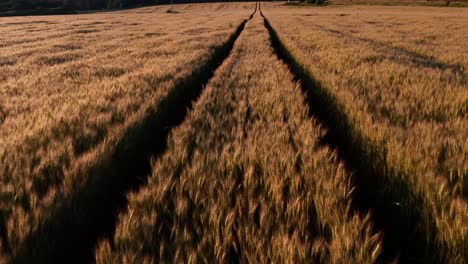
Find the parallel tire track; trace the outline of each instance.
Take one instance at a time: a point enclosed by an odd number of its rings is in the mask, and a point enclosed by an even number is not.
[[[352,179],[355,189],[353,204],[354,209],[364,214],[370,212],[376,231],[383,232],[384,244],[384,251],[382,257],[384,261],[399,259],[403,263],[411,262],[432,263],[443,263],[443,258],[437,249],[441,246],[436,243],[435,220],[424,216],[433,214],[416,205],[426,204],[425,198],[413,191],[407,175],[395,168],[391,168],[377,146],[359,132],[353,124],[344,109],[333,95],[314,78],[288,50],[281,41],[260,8],[260,13],[264,19],[264,23],[269,32],[273,48],[279,59],[283,61],[288,65],[296,80],[300,81],[309,109],[309,114],[318,120],[327,131],[322,142],[336,150],[339,158],[344,162],[348,170],[352,172]]]
[[[72,198],[59,207],[54,213],[54,217],[49,219],[34,233],[27,238],[22,247],[12,258],[12,263],[84,263],[93,261],[93,251],[96,244],[102,238],[113,236],[119,212],[126,208],[126,194],[130,191],[137,189],[144,184],[151,170],[150,157],[159,156],[166,150],[167,138],[172,128],[182,123],[193,102],[197,100],[203,89],[216,70],[229,55],[237,39],[243,30],[247,21],[251,19],[256,11],[257,6],[249,18],[243,21],[225,44],[215,49],[208,63],[193,72],[191,76],[179,82],[159,104],[155,111],[148,112],[138,124],[126,131],[124,135],[107,159],[89,170],[89,181],[78,189]]]

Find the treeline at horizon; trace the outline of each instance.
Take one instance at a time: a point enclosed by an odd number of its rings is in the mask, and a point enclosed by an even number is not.
[[[0,0],[0,11],[5,10],[22,10],[39,9],[62,8],[78,10],[95,9],[109,9],[126,8],[159,4],[170,4],[172,0]],[[174,0],[173,3],[192,3],[215,2],[233,2],[235,1],[196,0]],[[256,2],[254,1],[243,1],[246,2]]]

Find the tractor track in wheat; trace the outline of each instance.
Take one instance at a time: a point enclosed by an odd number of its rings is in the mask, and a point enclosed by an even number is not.
[[[96,244],[99,240],[113,235],[118,215],[126,206],[126,194],[139,189],[144,183],[151,170],[150,159],[163,154],[167,146],[166,140],[172,129],[183,122],[192,105],[198,98],[216,70],[229,55],[235,42],[242,32],[247,21],[253,17],[254,12],[238,26],[227,42],[220,47],[216,48],[207,64],[203,65],[190,76],[179,82],[176,86],[159,105],[156,112],[150,112],[136,126],[128,131],[120,141],[104,167],[91,168],[90,174],[97,174],[94,178],[81,187],[72,198],[54,212],[54,216],[28,237],[19,250],[12,258],[12,263],[28,263],[32,260],[38,263],[54,263],[67,262],[80,263],[93,261],[93,251]],[[49,241],[45,241],[46,236]]]
[[[364,215],[370,212],[375,231],[381,233],[383,237],[383,253],[380,258],[384,262],[398,259],[405,262],[418,260],[439,261],[443,258],[437,251],[438,246],[435,241],[434,234],[429,234],[423,230],[416,228],[422,223],[435,229],[434,219],[427,219],[418,208],[403,209],[402,204],[395,201],[409,201],[423,199],[411,189],[407,182],[398,179],[404,178],[404,172],[396,168],[390,168],[378,151],[378,146],[366,144],[367,139],[362,135],[354,133],[354,127],[347,114],[332,95],[310,74],[288,50],[260,8],[260,13],[264,19],[264,23],[269,32],[272,46],[279,59],[283,61],[289,67],[295,78],[299,82],[309,109],[309,115],[317,120],[326,131],[321,141],[325,145],[335,150],[339,159],[345,164],[355,188],[353,202],[353,209],[357,212]],[[399,175],[403,177],[393,177],[391,175]]]

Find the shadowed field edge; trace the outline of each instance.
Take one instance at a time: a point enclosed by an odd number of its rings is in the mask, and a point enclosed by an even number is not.
[[[300,83],[311,115],[327,130],[322,142],[336,150],[339,158],[343,161],[350,172],[355,189],[352,208],[364,214],[370,212],[376,231],[383,232],[384,244],[383,261],[398,259],[403,262],[428,263],[443,263],[444,256],[440,254],[441,245],[437,244],[435,223],[432,211],[426,206],[427,202],[423,194],[416,191],[409,180],[409,176],[399,168],[390,167],[386,160],[383,147],[364,136],[353,123],[341,104],[292,54],[282,42],[278,35],[260,9],[260,13],[263,17],[265,25],[269,32],[273,48],[279,59],[286,63],[295,77]]]
[[[206,64],[197,69],[188,77],[180,81],[158,105],[147,112],[144,117],[126,131],[113,148],[97,163],[82,173],[88,174],[87,180],[68,200],[61,202],[50,218],[44,220],[40,227],[26,239],[21,247],[12,257],[11,263],[83,263],[93,261],[93,253],[94,247],[99,240],[106,237],[113,236],[118,215],[126,206],[126,195],[129,191],[137,189],[146,182],[147,177],[151,171],[150,158],[159,156],[165,151],[167,138],[172,128],[182,123],[192,104],[198,98],[207,82],[213,75],[215,71],[229,55],[235,42],[243,30],[247,21],[251,19],[256,11],[256,6],[255,11],[239,25],[228,41],[221,46],[216,48]]]

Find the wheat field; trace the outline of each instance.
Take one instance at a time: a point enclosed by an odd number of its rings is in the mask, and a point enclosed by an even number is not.
[[[468,259],[468,58],[468,9],[451,7],[335,5],[321,6],[275,2],[178,3],[170,13],[170,6],[160,5],[108,12],[91,12],[75,15],[16,17],[0,18],[0,263],[337,263],[466,263]]]
[[[468,96],[467,61],[468,49],[464,44],[468,40],[463,26],[468,22],[468,15],[463,8],[458,12],[433,8],[370,8],[352,7],[347,9],[309,10],[295,10],[294,15],[264,8],[280,38],[297,61],[335,101],[337,112],[343,112],[349,123],[349,133],[342,134],[354,141],[349,152],[367,152],[374,164],[378,158],[385,169],[380,179],[363,179],[363,185],[367,183],[371,187],[363,187],[362,196],[366,207],[388,213],[392,211],[405,219],[382,224],[397,234],[393,243],[407,242],[404,248],[408,257],[425,258],[427,262],[434,258],[460,260],[464,258],[468,249],[467,233],[468,229],[468,219],[466,202],[468,182],[468,122],[467,118]],[[448,249],[440,256],[434,256],[435,249],[442,247]],[[406,224],[411,221],[417,221],[419,230]],[[408,236],[412,236],[420,242],[407,241]],[[298,25],[305,26],[300,31],[292,29]],[[371,199],[386,199],[374,203]],[[425,26],[429,19],[432,25]]]
[[[300,89],[295,85],[285,65],[278,60],[269,46],[268,32],[258,14],[246,26],[229,57],[217,71],[185,122],[171,134],[166,154],[153,162],[153,171],[147,187],[130,196],[127,214],[120,217],[114,240],[114,252],[108,242],[100,245],[97,256],[98,263],[208,262],[213,259],[217,262],[229,262],[235,259],[240,262],[263,263],[267,262],[290,263],[319,261],[324,262],[345,261],[351,263],[373,262],[379,252],[378,237],[371,234],[366,220],[355,216],[348,218],[350,186],[343,169],[329,150],[317,146],[322,131],[308,116]]]
[[[14,256],[31,233],[37,229],[45,219],[52,218],[54,211],[73,196],[80,186],[91,180],[85,167],[99,167],[129,128],[134,127],[148,112],[157,112],[158,105],[180,81],[187,78],[203,65],[216,47],[222,45],[236,29],[238,24],[251,13],[255,4],[234,5],[230,12],[208,12],[214,6],[185,7],[186,16],[167,15],[161,8],[120,13],[93,15],[84,15],[71,19],[66,16],[49,17],[40,21],[35,18],[1,20],[0,94],[2,111],[4,115],[0,135],[0,160],[1,182],[0,210],[6,230],[4,244]],[[179,25],[188,19],[193,21],[180,30]]]

